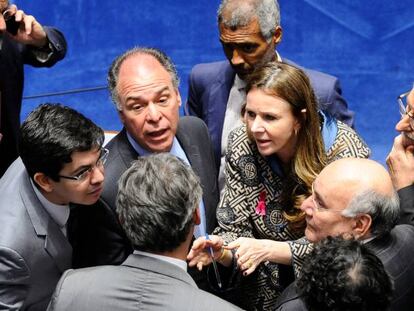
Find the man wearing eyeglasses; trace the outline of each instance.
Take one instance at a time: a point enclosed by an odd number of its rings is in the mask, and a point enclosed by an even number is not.
[[[401,222],[403,223],[414,224],[414,88],[410,91],[404,93],[397,98],[401,119],[396,125],[396,130],[400,132],[400,135],[395,138],[392,149],[387,158],[387,164],[395,187],[400,198],[401,208]]]
[[[103,166],[109,152],[102,148],[104,137],[103,131],[91,121],[71,108],[56,104],[44,104],[35,109],[22,124],[19,137],[19,146],[20,158],[14,161],[0,180],[0,309],[15,310],[45,310],[55,287],[63,271],[72,267],[72,248],[68,240],[68,222],[71,206],[75,204],[90,205],[96,203],[102,191],[104,178]]]
[[[323,169],[314,181],[311,196],[304,200],[301,207],[306,217],[305,239],[289,242],[244,238],[240,238],[228,244],[225,251],[222,247],[223,243],[217,236],[211,236],[212,242],[208,243],[198,240],[194,244],[188,258],[191,266],[200,262],[204,265],[209,264],[210,258],[204,249],[205,245],[211,246],[219,263],[229,266],[236,260],[239,267],[245,275],[252,274],[261,262],[272,262],[295,266],[295,271],[300,272],[302,264],[306,257],[293,255],[305,244],[318,242],[329,236],[342,236],[346,238],[353,238],[364,242],[380,259],[393,282],[395,289],[391,306],[391,310],[411,310],[414,303],[414,238],[414,226],[405,224],[397,224],[400,213],[398,196],[395,191],[390,176],[383,166],[369,159],[346,158],[334,161]],[[299,298],[293,287],[289,286],[279,299],[274,310],[301,310],[293,301]],[[228,251],[227,248],[235,249],[235,253]]]

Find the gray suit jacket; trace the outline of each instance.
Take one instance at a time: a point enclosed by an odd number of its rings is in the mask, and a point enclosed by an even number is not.
[[[31,185],[30,180],[22,161],[19,157],[9,168],[0,181],[0,310],[45,310],[55,287],[63,271],[71,267],[72,248],[62,232],[43,207],[37,197]]]
[[[235,306],[217,297],[198,289],[191,277],[183,270],[176,265],[157,259],[132,253],[121,266],[105,266],[66,271],[59,282],[48,309],[52,311],[74,310],[79,311],[85,310],[90,311],[113,310],[163,310],[191,311],[196,310],[200,311],[207,310],[215,311],[232,310],[240,310]]]

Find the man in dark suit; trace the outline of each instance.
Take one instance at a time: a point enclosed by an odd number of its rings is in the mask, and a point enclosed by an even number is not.
[[[71,266],[72,248],[66,237],[67,229],[66,225],[70,212],[70,204],[74,203],[87,205],[96,203],[103,188],[103,164],[107,155],[107,150],[102,149],[104,138],[103,131],[91,121],[72,109],[59,105],[44,104],[38,107],[31,113],[21,127],[19,142],[20,158],[16,159],[0,180],[0,310],[45,310],[55,287],[62,273]]]
[[[245,80],[252,71],[262,65],[275,60],[292,63],[278,54],[275,49],[282,39],[282,29],[280,25],[280,13],[277,0],[222,0],[218,12],[218,23],[220,35],[220,41],[228,61],[224,61],[197,65],[192,70],[189,80],[189,92],[187,106],[188,113],[203,119],[209,129],[213,144],[217,164],[220,169],[220,190],[223,186],[224,180],[223,168],[228,135],[232,129],[241,124],[241,108],[245,101]],[[321,107],[336,118],[353,127],[353,112],[349,111],[345,101],[337,78],[320,72],[305,69],[313,86]]]
[[[317,242],[328,236],[334,236],[341,235],[355,238],[365,243],[381,260],[394,285],[394,292],[390,310],[411,310],[414,303],[414,285],[412,281],[414,277],[414,226],[405,224],[397,225],[400,210],[398,196],[395,191],[389,173],[379,164],[369,159],[355,159],[349,158],[335,161],[325,167],[315,180],[313,184],[313,194],[303,202],[302,209],[306,215],[307,226],[305,232],[306,238],[311,242]],[[290,287],[290,293],[281,296],[277,306],[281,310],[292,310],[287,308],[287,304],[295,304],[292,300],[297,299],[298,295]]]
[[[83,220],[88,218],[94,219],[95,225],[92,229],[89,223],[81,224],[82,230],[74,228],[73,232],[79,234],[85,230],[91,234],[81,234],[82,238],[75,238],[75,249],[74,260],[79,267],[101,264],[121,264],[132,251],[131,245],[120,226],[115,211],[115,201],[118,190],[117,182],[122,173],[126,170],[137,157],[162,152],[168,152],[179,157],[191,166],[199,177],[203,188],[203,199],[200,203],[201,224],[196,227],[195,233],[197,237],[213,230],[216,225],[215,211],[218,199],[216,171],[211,143],[206,126],[200,119],[193,117],[187,117],[179,118],[179,108],[181,100],[178,88],[178,77],[175,67],[171,61],[165,54],[158,50],[150,48],[135,48],[124,53],[114,61],[109,71],[108,81],[110,90],[121,120],[124,126],[121,132],[111,140],[107,146],[110,152],[105,169],[106,175],[106,181],[100,202],[104,208],[97,208],[93,211],[84,209],[79,210],[80,214],[91,213],[89,217],[82,216],[77,218]],[[101,248],[91,252],[88,245],[95,245],[97,240]],[[83,237],[90,236],[90,242]]]
[[[0,0],[0,20],[0,132],[3,136],[0,142],[0,178],[8,167],[17,157],[17,138],[20,121],[20,114],[24,80],[23,64],[28,64],[35,67],[51,67],[65,56],[66,52],[66,42],[62,33],[53,28],[43,26],[32,16],[27,14],[13,5],[8,6],[8,0]],[[6,28],[6,23],[4,15],[10,23],[14,17],[19,26],[16,35],[12,35]]]
[[[62,277],[57,287],[48,310],[87,310],[91,311],[106,310],[206,310],[240,310],[224,300],[198,289],[186,270],[186,256],[193,237],[194,229],[200,222],[199,203],[202,198],[202,191],[199,179],[187,163],[168,153],[162,153],[143,157],[138,157],[120,178],[116,212],[121,220],[121,224],[134,247],[134,251],[121,266],[103,266],[67,271]]]

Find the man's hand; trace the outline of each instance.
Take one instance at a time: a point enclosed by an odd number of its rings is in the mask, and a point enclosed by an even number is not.
[[[27,15],[23,10],[19,10],[16,5],[10,5],[3,13],[0,17],[0,31],[5,32],[12,38],[17,41],[27,45],[32,45],[40,48],[46,45],[47,41],[46,33],[43,28],[41,24],[31,15]],[[13,15],[16,21],[20,25],[16,35],[13,35],[6,31],[6,23],[5,19],[13,17]]]
[[[206,237],[201,237],[194,241],[190,251],[187,256],[188,263],[190,267],[196,266],[201,272],[203,266],[207,266],[211,264],[212,260],[210,252],[209,253],[208,247],[212,248],[214,255],[214,259],[218,259],[221,255],[223,251],[223,240],[218,236],[210,235],[210,240],[206,240]]]
[[[388,166],[393,183],[396,190],[399,190],[414,183],[414,145],[404,146],[404,140],[403,133],[394,139],[394,143],[392,149],[387,158],[386,162]]]

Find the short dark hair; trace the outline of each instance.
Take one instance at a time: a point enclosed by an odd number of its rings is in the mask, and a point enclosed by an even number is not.
[[[139,55],[148,55],[154,57],[170,75],[173,86],[178,90],[179,84],[179,79],[177,71],[175,66],[171,59],[162,51],[158,49],[154,48],[146,47],[135,47],[128,50],[122,54],[117,57],[112,63],[109,69],[107,78],[108,86],[112,99],[116,106],[119,111],[123,110],[121,109],[119,101],[119,95],[117,89],[120,68],[124,61],[132,56]]]
[[[135,249],[148,252],[161,253],[174,250],[185,241],[194,223],[193,218],[194,213],[200,202],[202,195],[201,185],[199,179],[188,164],[168,153],[161,153],[143,157],[139,157],[121,177],[118,183],[118,192],[116,204],[118,216],[127,236]]]
[[[381,261],[367,246],[356,240],[346,240],[340,237],[329,237],[317,244],[304,263],[302,273],[297,282],[298,292],[302,297],[308,309],[321,311],[328,310],[332,311],[353,310],[369,310],[376,311],[389,309],[393,288],[392,283]]]
[[[59,173],[65,164],[72,161],[72,153],[78,151],[88,151],[94,148],[101,148],[104,141],[104,134],[103,130],[83,115],[71,108],[60,104],[56,104],[46,103],[39,106],[31,112],[21,126],[19,133],[19,154],[31,179],[37,171],[43,173],[55,181],[59,181]]]

